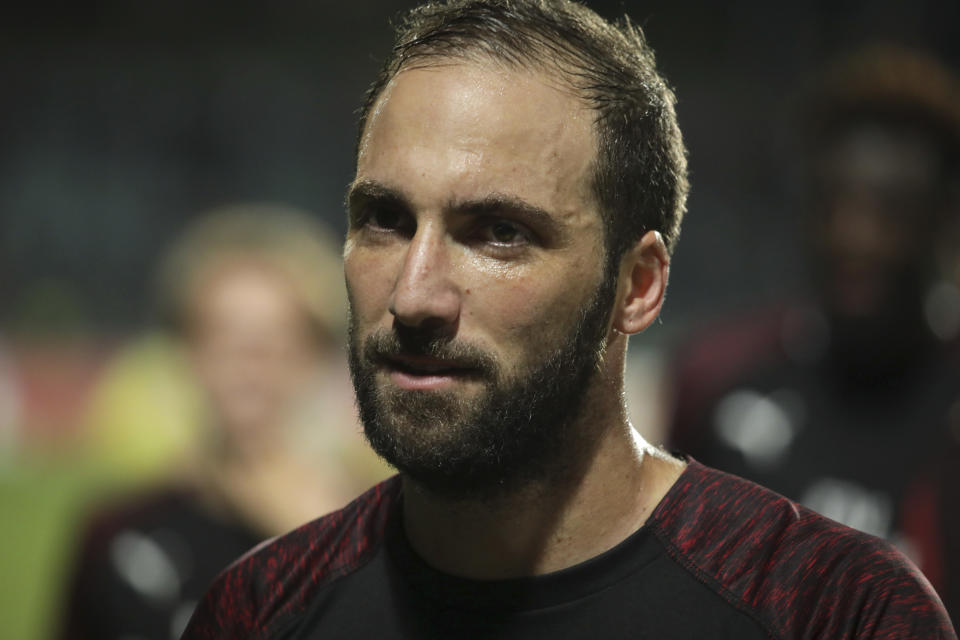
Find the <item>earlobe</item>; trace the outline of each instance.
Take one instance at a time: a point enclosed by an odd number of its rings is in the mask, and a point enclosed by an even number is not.
[[[616,330],[627,335],[638,333],[650,326],[659,314],[664,299],[669,271],[669,256],[660,233],[656,231],[648,231],[621,259],[619,287],[613,325]]]

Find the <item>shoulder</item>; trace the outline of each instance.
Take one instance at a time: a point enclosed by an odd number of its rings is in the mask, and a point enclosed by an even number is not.
[[[195,555],[201,551],[196,539],[198,511],[193,494],[184,487],[162,486],[95,506],[82,525],[81,537],[72,555],[59,629],[63,637],[86,637],[101,636],[121,627],[129,620],[138,618],[146,624],[163,624],[181,602],[196,600],[200,583],[213,577],[203,564],[195,561]],[[219,543],[224,530],[209,531],[209,541]],[[224,564],[228,561],[226,549],[220,556]],[[151,575],[145,579],[144,569],[148,565]],[[255,542],[251,534],[247,547]]]
[[[833,522],[781,496],[748,481],[709,468],[692,461],[651,519],[651,527],[675,560],[730,604],[755,618],[775,638],[809,637],[826,638],[954,638],[950,623],[929,583],[905,557],[884,541]]]
[[[399,478],[395,476],[370,489],[344,508],[306,524],[281,537],[266,541],[236,561],[219,576],[197,608],[183,638],[195,640],[266,638],[273,629],[285,624],[305,609],[312,596],[324,587],[364,565],[376,552],[382,540],[388,517],[399,496],[400,490]]]
[[[131,530],[141,530],[159,526],[168,526],[172,522],[177,522],[191,513],[193,497],[185,488],[167,486],[155,488],[132,496],[126,496],[118,501],[103,505],[98,505],[89,515],[83,525],[81,551],[83,557],[98,557],[106,553],[111,543],[118,537]]]

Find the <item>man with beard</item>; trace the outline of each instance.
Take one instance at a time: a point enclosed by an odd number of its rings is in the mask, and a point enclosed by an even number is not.
[[[659,314],[687,190],[684,151],[669,92],[638,29],[608,24],[584,7],[567,1],[458,0],[415,8],[400,26],[397,43],[361,112],[356,177],[348,192],[349,227],[344,255],[351,314],[350,365],[366,432],[373,447],[401,472],[346,507],[259,548],[224,573],[195,613],[185,638],[582,638],[792,637],[809,628],[815,637],[954,637],[937,598],[909,564],[884,544],[830,523],[763,489],[651,448],[631,429],[622,400],[626,338],[647,328]]]

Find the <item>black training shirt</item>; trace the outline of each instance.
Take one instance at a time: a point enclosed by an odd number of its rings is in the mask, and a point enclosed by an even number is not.
[[[544,576],[498,581],[476,581],[453,577],[430,568],[411,549],[403,533],[401,484],[396,477],[377,486],[340,511],[309,524],[250,553],[222,574],[199,608],[183,637],[188,640],[241,639],[277,640],[347,638],[586,638],[717,639],[788,638],[832,639],[956,638],[938,599],[920,573],[887,543],[829,521],[757,485],[692,462],[640,530],[606,553],[568,569]]]

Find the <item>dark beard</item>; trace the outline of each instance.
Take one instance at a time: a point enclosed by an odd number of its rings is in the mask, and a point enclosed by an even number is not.
[[[582,309],[574,325],[563,335],[561,343],[518,375],[504,378],[495,359],[475,346],[457,342],[429,330],[413,329],[395,323],[393,332],[379,331],[358,344],[353,320],[350,324],[350,369],[365,434],[373,449],[390,464],[432,493],[452,499],[491,499],[567,473],[581,446],[575,428],[586,392],[598,369],[615,292],[615,279],[606,277],[589,304]],[[466,399],[453,392],[417,391],[378,388],[375,379],[377,365],[386,355],[419,354],[467,363],[487,388],[479,397]]]

